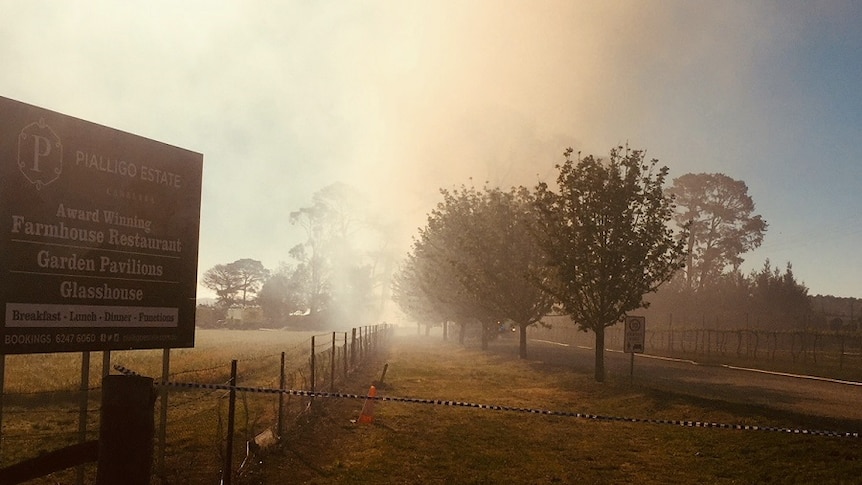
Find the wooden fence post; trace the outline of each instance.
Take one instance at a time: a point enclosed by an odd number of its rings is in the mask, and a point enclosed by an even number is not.
[[[80,393],[79,404],[78,441],[80,443],[86,442],[87,426],[88,405],[89,395],[89,383],[90,351],[82,351],[81,368],[81,380],[79,389]],[[84,470],[83,466],[78,466],[76,472],[76,483],[79,485],[84,485]]]
[[[103,351],[102,368],[102,378],[110,374],[110,370],[111,354],[110,350],[105,350],[107,351]]]
[[[160,396],[159,433],[158,437],[159,447],[159,453],[157,461],[157,473],[165,484],[165,463],[166,451],[167,429],[167,417],[168,411],[169,389],[167,385],[162,385],[159,390]],[[168,383],[170,376],[170,348],[164,348],[162,351],[162,383]]]
[[[350,358],[350,364],[351,368],[355,368],[356,362],[356,344],[357,346],[356,339],[356,328],[352,328],[351,331],[352,335],[351,339]]]
[[[669,315],[669,323],[668,328],[669,326],[668,347],[671,353],[673,351],[673,315],[671,312]]]
[[[336,332],[332,332],[331,351],[330,374],[330,392],[334,392],[335,386],[335,379],[336,357]]]
[[[6,354],[0,354],[0,430],[2,430],[3,420],[4,397],[5,395],[5,372]],[[4,434],[0,433],[0,458],[2,458],[2,449],[3,435]]]
[[[344,381],[347,382],[348,370],[348,339],[347,332],[344,332],[343,356],[343,373]]]
[[[310,368],[310,390],[313,394],[316,390],[315,376],[316,370],[315,342],[315,337],[313,335],[311,338],[311,345]]]
[[[284,432],[283,431],[284,397],[285,396],[284,392],[280,392],[279,396],[277,430],[277,434],[280,440]],[[281,352],[280,369],[279,390],[284,391],[285,389],[286,376],[285,371],[285,352]]]
[[[231,375],[229,383],[231,387],[229,394],[229,400],[227,432],[226,451],[224,466],[222,473],[222,485],[231,485],[233,476],[232,464],[233,442],[235,427],[236,388],[237,378],[237,360],[231,360]]]
[[[149,485],[151,481],[151,472],[153,457],[154,433],[154,405],[156,396],[152,378],[142,376],[108,375],[102,379],[102,399],[98,451],[97,485],[108,485],[120,483],[135,485]]]

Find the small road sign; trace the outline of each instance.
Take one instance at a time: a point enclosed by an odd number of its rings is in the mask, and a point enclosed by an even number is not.
[[[624,353],[643,353],[645,344],[645,317],[641,316],[627,316],[625,319],[624,344]]]

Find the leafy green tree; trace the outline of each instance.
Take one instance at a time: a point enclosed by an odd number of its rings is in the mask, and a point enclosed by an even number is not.
[[[218,264],[204,272],[201,283],[205,287],[215,292],[218,305],[225,308],[233,305],[237,298],[240,284],[239,277],[228,264]]]
[[[479,321],[482,327],[483,347],[487,345],[488,336],[498,330],[500,321],[511,319],[521,328],[520,355],[526,358],[526,327],[539,321],[552,308],[553,300],[537,283],[547,272],[542,249],[538,246],[530,230],[533,219],[531,199],[526,189],[520,188],[503,191],[497,188],[476,189],[463,186],[459,189],[441,191],[443,199],[429,215],[427,226],[421,230],[406,264],[396,278],[395,298],[406,312],[426,316],[443,314],[461,325],[461,340],[468,322]]]
[[[527,358],[526,328],[537,323],[553,308],[554,298],[542,289],[550,275],[546,263],[545,253],[534,236],[535,216],[532,196],[526,188],[513,188],[508,191],[486,187],[482,192],[472,188],[445,194],[453,199],[460,196],[470,201],[470,211],[463,215],[465,230],[460,239],[463,250],[469,257],[468,263],[460,268],[473,276],[469,284],[473,287],[477,299],[483,302],[489,315],[497,317],[491,323],[493,331],[497,331],[500,321],[513,320],[519,329],[519,358]]]
[[[248,258],[244,258],[229,264],[228,267],[236,276],[238,295],[238,303],[244,306],[255,302],[258,293],[264,282],[269,276],[269,272],[260,261]]]
[[[788,262],[783,273],[777,268],[772,268],[768,258],[759,272],[752,272],[751,277],[752,284],[751,301],[752,313],[757,313],[763,320],[762,325],[774,328],[789,327],[788,322],[800,321],[811,312],[811,305],[808,295],[808,288],[796,280],[795,276],[792,271],[792,265]]]
[[[283,262],[276,272],[270,276],[262,286],[257,299],[267,321],[271,323],[283,323],[291,313],[305,311],[307,307],[304,279],[302,270]]]
[[[755,206],[745,183],[719,173],[689,173],[675,179],[669,192],[675,196],[676,210],[673,219],[682,227],[687,225],[689,229],[686,249],[688,260],[683,274],[686,288],[695,292],[714,284],[728,271],[737,271],[744,260],[741,255],[761,245],[768,224],[761,216],[754,214]]]
[[[264,281],[268,276],[268,272],[261,262],[253,259],[245,258],[226,264],[219,264],[207,270],[203,275],[201,285],[216,292],[218,304],[226,308],[235,305],[247,305],[254,302],[257,294]]]
[[[557,166],[559,173],[557,180],[559,192],[554,192],[543,182],[536,189],[536,201],[539,217],[539,236],[557,276],[546,288],[556,297],[562,308],[582,330],[595,332],[595,380],[604,381],[604,344],[605,328],[619,322],[628,312],[645,306],[644,295],[655,290],[682,266],[685,240],[675,236],[668,225],[673,215],[673,200],[662,190],[668,173],[667,167],[656,168],[658,160],[645,161],[643,151],[619,147],[611,150],[609,158],[603,159],[592,157],[573,159],[571,149],[566,150],[564,163]]]
[[[465,229],[464,221],[456,217],[465,211],[452,211],[446,202],[442,202],[428,215],[426,227],[420,229],[405,262],[394,277],[393,298],[405,313],[420,322],[433,322],[438,315],[440,321],[453,321],[460,326],[459,341],[463,344],[467,325],[483,317],[481,304],[471,292],[465,291],[463,275],[459,273],[459,266],[463,266],[466,256],[459,249],[458,242]]]

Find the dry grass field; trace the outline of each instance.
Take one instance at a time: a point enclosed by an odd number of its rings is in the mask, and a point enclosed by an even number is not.
[[[0,465],[7,466],[78,442],[81,371],[81,353],[7,355],[3,416],[2,457]],[[305,367],[307,372],[312,332],[214,330],[198,330],[195,348],[171,350],[170,381],[223,384],[230,378],[230,360],[238,360],[238,385],[278,387],[281,351],[286,353],[286,371]],[[227,404],[225,391],[172,389],[168,402],[166,450],[164,473],[171,483],[214,483],[213,477],[218,477],[223,450]],[[246,438],[275,422],[277,398],[256,394],[242,397],[238,407],[237,464],[245,454],[243,449]],[[162,350],[157,350],[111,352],[111,365],[121,365],[140,374],[160,379],[162,370]],[[90,357],[86,440],[98,438],[102,360],[102,352],[93,352]],[[76,470],[66,470],[32,481],[32,485],[75,483]],[[94,475],[95,465],[85,465],[86,484]],[[318,352],[325,351],[331,339],[321,336]],[[306,383],[293,381],[289,387],[304,388]],[[159,402],[155,407],[157,428],[159,424]],[[295,401],[289,408],[292,412],[301,404]]]
[[[363,395],[389,364],[378,395],[402,398],[433,399],[646,420],[636,423],[420,403],[385,401],[376,403],[373,424],[354,424],[363,404],[362,399],[316,398],[313,413],[301,415],[276,449],[242,471],[235,484],[314,483],[468,484],[619,483],[859,483],[862,476],[862,439],[690,427],[654,423],[649,420],[684,420],[777,427],[860,431],[860,420],[814,416],[744,399],[722,399],[693,396],[672,387],[655,387],[613,375],[605,384],[594,383],[590,366],[557,361],[531,345],[529,360],[518,360],[515,338],[498,339],[483,353],[472,340],[464,347],[436,336],[418,336],[412,328],[393,339],[388,352],[373,357],[337,391]],[[78,415],[75,393],[80,375],[80,354],[7,357],[7,391],[3,432],[3,462],[7,464],[75,441]],[[295,349],[300,362],[307,357],[310,335],[278,332],[201,331],[195,349],[172,351],[172,381],[223,383],[232,358],[240,361],[240,385],[274,386],[279,352]],[[153,483],[182,484],[218,484],[225,409],[224,392],[187,391],[172,394],[168,418],[168,444],[164,480],[153,478]],[[272,396],[240,394],[238,448],[271,420],[276,408]],[[146,375],[161,375],[161,351],[114,352],[111,360]],[[33,485],[76,483],[72,470],[29,483]],[[101,363],[100,353],[92,356],[90,386],[98,387]],[[98,428],[98,400],[90,402],[89,440]],[[299,390],[308,383],[294,381],[287,386]],[[94,467],[87,467],[88,484]]]
[[[311,483],[472,484],[633,483],[652,484],[685,483],[747,484],[754,483],[860,483],[862,477],[862,440],[771,432],[688,427],[663,424],[615,422],[562,416],[548,416],[519,412],[384,401],[376,403],[374,424],[353,424],[363,406],[360,400],[334,399],[326,401],[310,422],[285,439],[284,444],[239,481],[245,484]],[[395,339],[388,360],[388,374],[378,395],[443,400],[659,420],[686,420],[802,429],[813,422],[803,415],[778,411],[767,406],[697,398],[613,379],[601,385],[593,381],[592,374],[552,363],[512,358],[512,341],[498,341],[486,352],[441,342],[439,337],[403,336]],[[819,425],[841,429],[859,422],[817,419]]]

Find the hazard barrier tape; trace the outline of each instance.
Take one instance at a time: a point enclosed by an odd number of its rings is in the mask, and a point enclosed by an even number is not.
[[[156,385],[170,387],[193,389],[224,390],[250,393],[281,394],[303,397],[335,398],[365,400],[369,399],[374,401],[449,406],[524,413],[578,418],[598,421],[621,422],[645,424],[656,424],[695,428],[705,428],[750,431],[776,432],[790,434],[848,438],[861,438],[862,432],[848,432],[779,427],[743,424],[732,424],[700,421],[623,417],[576,412],[473,403],[460,401],[387,396],[371,396],[362,394],[254,387],[198,383],[156,381]],[[114,369],[125,375],[140,375],[133,371],[118,365]]]

